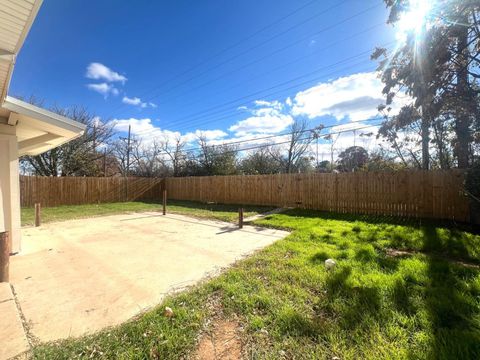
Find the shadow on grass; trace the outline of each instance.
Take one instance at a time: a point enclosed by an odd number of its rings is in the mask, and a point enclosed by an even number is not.
[[[466,231],[475,234],[480,234],[480,227],[472,224],[456,222],[452,220],[426,219],[383,215],[363,214],[357,214],[339,213],[323,211],[302,209],[297,208],[287,210],[282,214],[293,216],[299,216],[307,218],[320,218],[326,220],[337,220],[351,222],[366,222],[372,224],[383,224],[409,226],[419,228],[426,226],[448,228],[460,231]],[[362,230],[355,225],[352,230],[359,233]]]
[[[428,282],[425,289],[425,302],[428,309],[432,330],[432,335],[429,348],[428,359],[452,359],[456,358],[469,359],[480,359],[480,331],[478,317],[478,304],[471,300],[479,297],[478,288],[472,295],[471,290],[465,284],[468,280],[472,281],[474,277],[478,275],[478,270],[464,267],[433,257],[428,257],[428,266],[427,270]],[[424,248],[429,249],[436,245],[438,236],[436,228],[431,227],[424,227]],[[461,250],[463,245],[458,238],[453,237],[451,246]]]
[[[239,207],[243,207],[246,212],[253,212],[264,213],[270,211],[275,208],[271,206],[239,205],[231,204],[206,203],[193,201],[179,200],[169,200],[167,204],[167,210],[169,205],[176,206],[180,206],[200,210],[205,210],[223,212],[238,212]]]
[[[331,304],[342,297],[349,305],[343,308],[340,321],[343,329],[352,330],[356,328],[361,327],[363,331],[369,331],[371,319],[380,320],[381,318],[380,310],[382,302],[379,287],[353,286],[348,283],[348,279],[352,273],[351,267],[345,267],[330,274],[326,284],[328,300]]]

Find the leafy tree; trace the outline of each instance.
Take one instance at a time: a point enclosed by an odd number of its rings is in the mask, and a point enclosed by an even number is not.
[[[344,172],[349,172],[357,170],[363,167],[368,161],[368,153],[363,147],[357,146],[351,146],[339,154],[339,159],[338,157],[337,164],[338,164],[337,169]]]
[[[274,154],[276,150],[269,147],[263,147],[252,151],[249,153],[241,160],[239,168],[240,171],[245,174],[272,174],[281,172],[282,168],[280,163],[278,160],[279,156]]]
[[[326,160],[319,162],[317,166],[316,167],[316,171],[322,173],[326,173],[331,171],[332,169],[332,167],[330,161]]]
[[[388,111],[393,100],[399,93],[404,91],[413,98],[413,103],[403,108],[398,116],[391,117],[384,125],[382,134],[387,134],[392,142],[392,132],[397,132],[417,122],[420,130],[422,157],[422,167],[426,169],[430,167],[430,132],[438,120],[447,118],[453,121],[452,130],[455,136],[447,141],[447,137],[437,136],[435,140],[441,158],[439,162],[444,168],[450,160],[445,157],[446,145],[438,142],[451,141],[458,168],[466,168],[471,164],[473,157],[472,147],[479,105],[479,92],[476,82],[480,77],[479,71],[480,63],[480,33],[478,20],[480,9],[479,0],[434,0],[422,27],[410,30],[406,35],[406,40],[389,55],[386,49],[377,49],[371,57],[381,59],[379,69],[382,73],[382,79],[385,84],[383,91],[386,96],[386,107],[381,107]],[[396,25],[418,2],[411,0],[384,0],[390,11],[388,23]]]
[[[197,158],[200,165],[200,173],[196,175],[232,175],[237,173],[237,149],[233,146],[225,144],[216,146],[208,144],[208,142],[205,136],[201,134],[198,139],[200,150]]]
[[[369,171],[394,171],[404,169],[409,167],[400,161],[396,161],[394,157],[390,156],[389,152],[388,152],[381,148],[374,150],[369,156],[367,163],[363,165],[362,170]]]

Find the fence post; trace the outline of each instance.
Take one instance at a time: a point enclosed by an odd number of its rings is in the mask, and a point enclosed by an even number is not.
[[[166,215],[166,211],[167,197],[167,191],[165,188],[163,191],[163,215]]]
[[[11,246],[8,232],[0,232],[0,282],[9,282],[9,259],[11,250]]]
[[[41,224],[41,204],[39,203],[35,203],[35,227],[39,227]]]
[[[239,208],[239,229],[242,229],[243,227],[243,208]]]

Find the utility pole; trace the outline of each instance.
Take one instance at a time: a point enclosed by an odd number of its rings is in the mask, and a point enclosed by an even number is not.
[[[93,152],[95,155],[96,149],[96,124],[94,124],[93,129]]]
[[[130,167],[130,155],[131,131],[131,126],[130,124],[128,130],[127,147],[127,160],[126,172],[125,174],[127,178],[128,176],[128,175]]]
[[[106,148],[104,149],[103,160],[103,167],[104,177],[106,177]]]

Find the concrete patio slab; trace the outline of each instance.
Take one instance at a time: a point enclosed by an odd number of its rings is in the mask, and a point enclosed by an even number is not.
[[[24,330],[21,319],[18,312],[14,297],[11,291],[10,284],[6,283],[0,283],[0,359],[8,359],[28,350],[29,346]]]
[[[156,213],[120,215],[47,224],[41,227],[23,229],[23,250],[20,254],[11,258],[11,282],[14,288],[20,308],[29,326],[29,335],[42,342],[90,333],[125,321],[143,311],[160,303],[165,295],[173,290],[193,284],[207,275],[231,264],[238,259],[270,244],[288,234],[284,231],[246,226],[241,230],[231,224],[213,221],[200,220],[178,215],[163,216]],[[0,341],[0,349],[4,346],[3,337]]]

